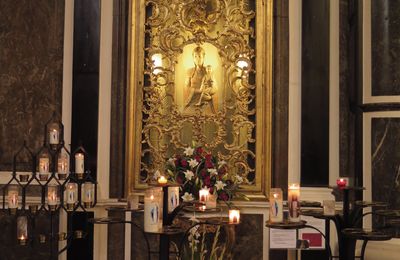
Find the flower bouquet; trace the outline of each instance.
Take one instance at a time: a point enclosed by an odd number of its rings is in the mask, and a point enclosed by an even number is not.
[[[168,178],[172,181],[180,185],[181,198],[186,201],[198,200],[199,190],[203,188],[208,188],[210,194],[216,197],[220,201],[228,202],[233,198],[240,195],[237,192],[239,185],[243,182],[243,178],[238,175],[231,176],[228,172],[228,164],[224,161],[218,161],[218,159],[210,153],[206,152],[202,147],[191,148],[193,147],[186,147],[182,155],[178,154],[168,160],[166,168],[168,174]]]

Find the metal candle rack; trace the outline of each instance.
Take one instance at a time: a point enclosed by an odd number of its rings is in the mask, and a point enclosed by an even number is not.
[[[97,204],[97,182],[87,167],[90,158],[84,148],[80,146],[72,153],[65,147],[63,135],[64,127],[61,121],[57,120],[54,112],[52,117],[45,125],[44,129],[45,133],[43,145],[36,154],[32,153],[25,141],[21,147],[14,156],[12,174],[11,178],[2,188],[2,211],[17,218],[17,239],[20,245],[34,245],[38,243],[44,244],[48,239],[50,243],[50,258],[52,259],[66,250],[71,245],[72,239],[79,239],[85,237],[86,233],[81,230],[73,230],[73,225],[68,225],[68,231],[56,233],[53,227],[54,216],[62,212],[67,212],[68,222],[76,212],[85,212]],[[50,235],[38,234],[36,237],[35,218],[41,214],[46,214],[50,219]],[[40,191],[40,203],[27,203],[27,191],[33,187],[38,187]],[[66,246],[55,253],[53,246],[56,241],[67,241]],[[14,193],[10,196],[10,192],[14,188]],[[73,190],[67,191],[71,186]],[[18,202],[21,196],[21,203]]]

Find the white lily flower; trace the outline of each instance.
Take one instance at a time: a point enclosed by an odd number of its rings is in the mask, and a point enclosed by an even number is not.
[[[172,157],[168,159],[168,163],[173,166],[175,166],[175,158]]]
[[[218,166],[219,168],[222,167],[222,166],[227,164],[227,162],[223,160],[219,161],[218,162]]]
[[[239,184],[243,183],[243,177],[242,177],[239,175],[234,176],[236,177],[236,182]]]
[[[190,167],[193,168],[197,166],[198,164],[198,162],[194,159],[190,159],[189,162]]]
[[[192,156],[194,152],[194,149],[190,147],[186,147],[188,148],[185,148],[184,153],[186,156]]]
[[[155,180],[159,180],[157,179],[161,177],[161,174],[159,170],[156,170],[153,175],[153,179]]]
[[[212,169],[208,169],[208,173],[209,172],[211,176],[216,175],[218,175],[218,173],[216,169],[214,168],[210,168]]]
[[[224,187],[227,185],[221,181],[217,181],[215,185],[215,188],[216,186],[217,190],[221,190],[225,188]]]
[[[184,174],[185,174],[185,178],[188,180],[190,180],[194,177],[194,173],[192,171],[188,170],[186,170]]]
[[[185,192],[183,196],[181,197],[185,203],[186,202],[193,201],[194,199],[193,195],[191,193]]]

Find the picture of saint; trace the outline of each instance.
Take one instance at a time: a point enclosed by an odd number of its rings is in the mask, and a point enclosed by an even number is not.
[[[209,105],[212,113],[216,113],[213,101],[213,96],[216,92],[217,88],[216,82],[213,75],[213,71],[211,65],[205,66],[204,63],[205,52],[202,47],[198,46],[193,50],[192,57],[195,66],[187,71],[187,77],[185,82],[185,86],[189,93],[187,100],[185,101],[185,105],[183,111],[189,108],[193,108],[198,107],[204,108]]]
[[[157,224],[158,222],[159,216],[159,212],[158,205],[156,204],[154,204],[153,207],[152,207],[150,212],[151,216],[151,223],[153,224]]]

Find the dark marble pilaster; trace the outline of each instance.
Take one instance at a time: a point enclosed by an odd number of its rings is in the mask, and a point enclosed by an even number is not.
[[[273,163],[272,182],[272,187],[281,187],[286,193],[288,170],[288,113],[289,63],[289,31],[288,8],[288,0],[276,0],[274,3],[274,31],[273,74],[273,127],[273,155],[272,159]]]
[[[53,111],[61,114],[62,85],[63,43],[64,19],[64,0],[49,1],[45,0],[31,1],[27,0],[19,1],[0,1],[0,140],[0,170],[11,170],[12,156],[22,144],[23,140],[27,140],[29,146],[36,150],[42,145],[44,124],[50,119]]]
[[[354,178],[356,169],[355,161],[356,145],[356,140],[355,136],[356,130],[356,106],[358,101],[357,94],[357,87],[356,83],[357,79],[355,66],[356,62],[356,54],[357,34],[358,26],[356,17],[357,9],[354,1],[350,0],[340,0],[339,37],[339,73],[340,95],[339,99],[340,107],[339,126],[340,136],[339,145],[340,163],[339,170],[340,176],[349,176]]]
[[[396,209],[400,209],[400,152],[398,148],[400,145],[400,118],[373,118],[371,124],[371,158],[372,172],[371,170],[372,178],[372,199],[376,201],[389,202],[389,208]]]
[[[400,95],[400,72],[398,68],[400,67],[400,14],[400,1],[386,0],[379,1],[371,1],[371,34],[372,74],[372,95]]]
[[[126,111],[127,75],[128,39],[128,30],[129,0],[114,0],[113,31],[113,42],[112,65],[112,95],[111,99],[112,103],[111,118],[110,162],[110,198],[119,198],[124,197],[125,171],[125,149],[126,137],[125,132],[126,126]]]
[[[108,259],[117,260],[122,260],[126,258],[124,258],[125,238],[125,225],[123,224],[114,224],[112,225],[108,225],[108,249],[107,251],[108,255]],[[112,218],[125,219],[125,212],[117,211],[108,211],[108,217]]]
[[[288,114],[289,92],[289,21],[288,17],[289,7],[289,0],[274,0],[274,20],[273,37],[274,41],[273,58],[273,123],[273,140],[272,145],[273,155],[272,160],[273,164],[272,177],[272,187],[279,187],[283,189],[285,194],[287,193],[288,181]],[[278,260],[287,258],[287,253],[283,250],[273,250],[269,252],[269,259],[274,259]]]

